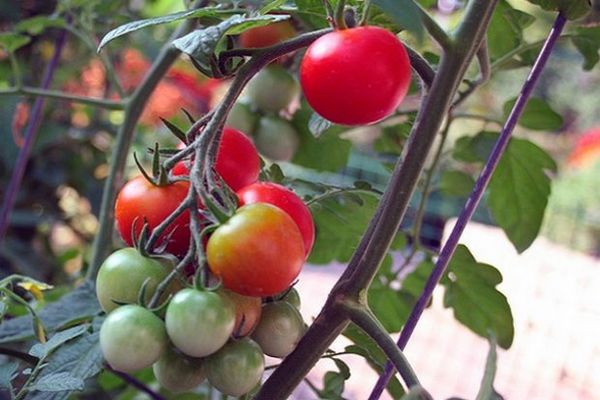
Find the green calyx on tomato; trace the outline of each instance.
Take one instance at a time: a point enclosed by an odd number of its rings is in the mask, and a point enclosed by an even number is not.
[[[407,93],[411,79],[411,66],[406,49],[394,34],[383,28],[371,26],[362,26],[349,29],[337,30],[324,35],[311,44],[303,57],[300,68],[300,81],[303,92],[312,108],[323,117],[335,123],[352,126],[372,124],[380,121],[392,114],[397,108]]]
[[[149,310],[137,305],[125,305],[114,310],[105,319],[101,327],[99,336],[101,349],[105,359],[112,369],[128,373],[137,371],[150,366],[160,358],[166,348],[168,340],[164,322]]]
[[[263,202],[241,206],[228,221],[217,228],[208,241],[206,252],[208,265],[213,274],[221,279],[224,287],[237,293],[249,296],[271,296],[283,291],[291,285],[300,272],[305,258],[304,240],[298,226],[286,212],[275,206]]]
[[[180,290],[171,300],[166,310],[165,321],[168,335],[172,342],[182,353],[194,357],[204,357],[215,352],[226,343],[233,331],[235,324],[235,307],[231,300],[226,296],[214,291],[188,289]]]
[[[223,394],[233,396],[240,396],[248,392],[260,383],[265,366],[264,355],[259,345],[249,338],[230,341],[217,352],[206,359],[208,382]]]
[[[293,351],[306,330],[301,314],[291,303],[283,301],[275,301],[277,302],[268,303],[263,306],[262,315],[259,323],[251,336],[261,347],[264,353],[272,357],[283,358]]]
[[[305,252],[307,257],[313,246],[315,238],[315,227],[310,209],[306,206],[299,196],[289,189],[281,185],[270,182],[257,182],[242,189],[237,192],[240,205],[244,205],[258,203],[266,203],[271,204],[285,211],[294,221],[297,225],[303,237]]]
[[[179,352],[171,346],[168,346],[166,350],[156,363],[153,364],[153,371],[157,380],[162,387],[173,393],[181,393],[190,391],[202,383],[206,378],[206,369],[204,359],[189,357]]]
[[[170,272],[170,268],[155,259],[146,257],[134,248],[123,248],[112,253],[100,266],[96,280],[96,294],[102,309],[106,312],[110,312],[122,304],[136,303],[142,285],[147,281],[143,301],[148,302],[154,293],[158,284],[162,282]],[[170,294],[179,289],[179,285],[175,282],[168,287],[162,297],[163,301]]]

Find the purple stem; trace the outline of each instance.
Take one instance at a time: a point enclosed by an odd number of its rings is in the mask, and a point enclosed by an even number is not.
[[[38,97],[35,101],[25,133],[25,137],[23,145],[18,155],[11,177],[10,181],[6,189],[6,194],[0,210],[0,243],[1,243],[8,229],[10,217],[21,182],[33,147],[42,118],[42,113],[46,100],[42,97]],[[45,70],[41,85],[41,89],[48,89],[52,81],[53,76],[59,62],[61,53],[66,42],[67,30],[62,30],[56,39],[54,53]],[[69,18],[66,23],[70,23]]]
[[[411,312],[397,342],[398,347],[403,350],[407,344],[423,312],[430,300],[433,292],[442,277],[457,246],[460,238],[468,222],[471,218],[480,201],[496,167],[507,146],[512,133],[543,70],[566,22],[565,15],[559,13],[544,45],[524,84],[521,92],[486,163],[483,168],[470,196],[465,204],[449,237],[441,251],[435,267],[427,281],[423,292]],[[393,365],[389,362],[385,366],[384,372],[377,381],[368,400],[378,400],[395,370]]]

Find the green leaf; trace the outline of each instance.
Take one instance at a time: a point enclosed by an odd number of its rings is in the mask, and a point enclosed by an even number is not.
[[[487,337],[490,331],[497,335],[500,346],[506,349],[511,346],[514,336],[514,330],[512,313],[506,297],[495,288],[503,280],[499,271],[490,265],[477,262],[465,245],[459,245],[450,262],[447,275],[441,280],[446,289],[444,296],[444,306],[452,309],[456,319],[477,334],[483,337]]]
[[[26,45],[31,41],[31,37],[11,32],[6,32],[4,33],[0,33],[0,48],[4,48],[9,52],[13,52]]]
[[[93,323],[93,332],[86,331],[85,333],[61,346],[45,359],[47,363],[33,383],[33,388],[37,388],[33,395],[36,400],[60,400],[69,398],[71,391],[80,389],[79,387],[75,387],[78,381],[83,381],[98,374],[102,369],[103,358],[99,343],[99,329],[102,322],[103,318],[96,318]],[[52,383],[58,384],[57,381],[61,377],[67,380],[68,385],[66,385],[58,391],[46,392],[45,390],[52,388]],[[37,387],[41,382],[41,388]]]
[[[573,44],[584,57],[584,63],[583,68],[588,71],[594,68],[600,59],[599,53],[600,47],[600,26],[589,28],[578,28],[575,30],[576,36],[571,39]]]
[[[308,27],[315,29],[324,28],[329,26],[322,0],[295,0],[296,10],[289,11],[295,16],[302,20]]]
[[[55,334],[45,343],[40,343],[36,344],[30,349],[29,354],[40,359],[44,358],[58,347],[66,342],[75,338],[83,334],[89,327],[85,325],[80,325],[75,327],[59,332]]]
[[[20,21],[15,27],[16,32],[23,32],[27,33],[31,35],[38,35],[42,33],[45,29],[50,28],[61,28],[67,25],[66,24],[65,20],[61,18],[40,15]]]
[[[415,34],[417,38],[422,39],[424,36],[424,29],[419,8],[413,0],[372,0],[372,4],[376,5],[393,19],[395,23],[396,23],[404,29]]]
[[[497,369],[497,355],[496,348],[497,344],[495,338],[492,334],[489,340],[490,348],[487,357],[484,374],[476,399],[477,400],[503,400],[502,396],[498,395],[493,386],[494,381]]]
[[[177,49],[193,58],[196,63],[203,69],[210,71],[211,65],[210,60],[216,51],[221,40],[226,34],[235,35],[252,28],[263,26],[276,22],[285,20],[290,17],[286,15],[267,15],[251,17],[245,17],[241,15],[234,15],[220,23],[203,29],[196,30],[180,38],[173,41],[172,45]]]
[[[51,332],[76,321],[90,318],[101,310],[96,297],[94,285],[92,281],[87,281],[74,290],[57,301],[49,304],[37,313],[46,329]],[[30,315],[20,317],[4,321],[0,325],[0,343],[4,343],[26,339],[34,336],[34,332],[32,326],[32,319]]]
[[[84,386],[84,381],[80,378],[74,376],[68,372],[61,372],[45,375],[36,381],[35,384],[31,386],[30,391],[52,392],[58,392],[79,390],[83,390]]]
[[[371,194],[354,194],[350,196],[346,193],[325,198],[310,205],[314,220],[317,234],[315,244],[307,262],[314,264],[327,264],[333,261],[345,262],[349,260],[375,210],[378,203],[378,196]]]
[[[457,160],[469,163],[484,162],[488,157],[493,147],[498,136],[497,132],[484,131],[474,136],[464,136],[459,138],[455,143],[453,151],[453,158]]]
[[[527,0],[531,3],[538,5],[544,9],[550,11],[562,11],[568,19],[572,20],[583,17],[591,11],[591,0]]]
[[[351,324],[344,330],[343,335],[353,342],[356,345],[346,347],[346,351],[362,356],[375,371],[380,375],[383,371],[384,366],[387,360],[387,357],[374,341],[366,334],[354,324]],[[405,393],[403,388],[395,375],[390,380],[386,388],[391,397],[395,399],[401,398]]]
[[[351,141],[339,138],[339,134],[344,131],[344,128],[337,126],[333,126],[325,131],[317,138],[311,133],[308,126],[313,112],[304,101],[302,108],[296,112],[291,122],[298,133],[300,141],[300,145],[292,161],[296,164],[309,168],[322,171],[330,171],[335,172],[347,165],[352,146]]]
[[[381,135],[374,143],[374,148],[376,152],[400,155],[409,136],[412,128],[412,123],[405,123],[383,127]]]
[[[18,369],[19,365],[17,362],[10,362],[12,363],[0,364],[0,388],[12,390],[12,380],[16,377],[16,373]]]
[[[266,4],[260,9],[259,13],[262,15],[266,14],[278,8],[283,5],[286,1],[287,0],[272,0]]]
[[[324,387],[319,394],[320,398],[329,399],[333,400],[342,399],[342,395],[344,388],[345,380],[341,373],[331,371],[327,371],[324,376],[323,381]]]
[[[518,124],[523,127],[534,130],[552,131],[560,129],[563,125],[563,117],[555,111],[543,100],[539,98],[530,98],[526,105],[522,115],[518,120]],[[504,117],[507,119],[517,99],[515,98],[506,102],[503,107],[504,113]]]
[[[519,253],[527,249],[537,236],[540,230],[551,189],[550,179],[545,171],[556,171],[557,167],[552,158],[543,150],[528,140],[512,138],[490,182],[487,203],[496,222],[504,231]]]
[[[492,16],[488,30],[488,46],[491,59],[494,60],[509,52],[519,46],[523,41],[523,29],[530,25],[536,19],[523,11],[513,9],[507,1],[503,0],[499,2]]]
[[[122,25],[108,32],[102,39],[97,50],[99,51],[111,41],[122,36],[150,26],[174,22],[179,20],[195,18],[217,16],[222,9],[221,7],[206,7],[204,8],[174,13],[154,18],[139,20]]]
[[[313,113],[310,118],[308,125],[310,131],[313,135],[316,138],[320,137],[323,132],[324,132],[332,126],[331,122],[325,119],[316,113]]]
[[[474,187],[475,181],[471,175],[457,170],[448,170],[443,172],[440,179],[439,188],[443,194],[448,196],[467,197]]]

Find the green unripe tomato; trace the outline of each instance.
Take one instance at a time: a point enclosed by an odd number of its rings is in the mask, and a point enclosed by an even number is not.
[[[274,357],[283,358],[292,352],[303,335],[305,330],[305,326],[302,317],[297,309],[292,305],[284,301],[278,301],[264,304],[260,322],[253,332],[252,337],[260,346],[265,354]]]
[[[181,393],[190,391],[202,383],[206,378],[206,371],[204,359],[195,358],[189,357],[176,351],[172,346],[168,346],[167,350],[153,366],[154,375],[161,386],[173,393]]]
[[[230,127],[234,128],[244,133],[249,136],[253,136],[254,128],[258,118],[257,114],[252,112],[249,105],[242,102],[236,102],[232,107],[229,113],[226,121],[226,125]]]
[[[283,67],[276,64],[272,64],[262,70],[251,79],[246,88],[246,95],[253,106],[266,113],[278,113],[282,110],[287,108],[290,104],[299,94],[299,85],[295,78]]]
[[[203,291],[192,289],[183,289],[174,296],[168,305],[165,318],[166,327],[170,339],[179,350],[185,354],[194,357],[204,357],[217,351],[226,343],[233,331],[235,324],[235,306],[228,297],[217,292]]]
[[[145,280],[149,279],[145,294],[145,301],[149,301],[155,291],[156,287],[169,273],[169,268],[154,259],[142,256],[135,248],[124,248],[116,251],[109,256],[100,267],[96,281],[96,293],[102,309],[108,313],[118,307],[116,302],[129,304],[137,302],[140,289]],[[178,284],[173,284],[165,293],[164,298],[179,288]]]
[[[300,310],[301,306],[301,301],[300,296],[297,290],[293,287],[281,298],[281,301],[285,301],[293,306],[298,310]]]
[[[217,352],[206,359],[208,379],[211,385],[218,389],[221,393],[232,396],[240,396],[250,391],[260,382],[265,366],[264,355],[259,345],[248,337],[243,339],[230,341]]]
[[[287,121],[278,117],[270,116],[261,118],[255,131],[255,136],[254,141],[259,152],[268,158],[275,161],[290,161],[293,157],[299,146],[300,142],[298,134],[295,128]]]
[[[112,368],[119,371],[128,373],[137,371],[150,366],[160,358],[168,343],[168,338],[163,321],[149,310],[137,305],[125,305],[111,312],[104,321],[101,327],[99,337],[101,349],[105,359]]]

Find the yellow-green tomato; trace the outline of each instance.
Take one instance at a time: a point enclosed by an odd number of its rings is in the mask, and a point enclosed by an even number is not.
[[[300,91],[298,82],[286,69],[281,66],[276,64],[272,64],[262,70],[251,79],[246,88],[246,95],[253,106],[266,113],[277,113],[281,110],[286,109],[294,99],[298,96]]]
[[[168,343],[167,335],[163,321],[149,310],[137,305],[125,305],[111,312],[104,321],[100,330],[99,339],[102,352],[107,363],[115,370],[128,373],[137,371],[150,366],[160,358]]]
[[[217,352],[206,359],[207,367],[207,375],[210,384],[224,394],[232,396],[240,396],[252,390],[261,380],[265,366],[264,355],[259,345],[248,337],[242,339],[230,341]]]
[[[304,333],[305,327],[302,317],[297,309],[289,303],[284,301],[278,301],[264,304],[260,322],[254,331],[252,337],[261,347],[264,353],[272,357],[283,358],[293,351]]]
[[[217,292],[192,289],[183,289],[174,296],[168,305],[165,317],[166,328],[171,341],[181,352],[192,357],[204,357],[217,351],[226,343],[233,331],[235,324],[235,306],[229,298]]]
[[[104,311],[109,312],[118,307],[119,303],[136,303],[140,289],[144,281],[148,279],[144,300],[149,301],[157,286],[169,273],[169,269],[158,261],[141,255],[135,248],[123,248],[114,252],[104,261],[99,270],[96,282],[96,294],[101,306]],[[174,291],[176,286],[172,285],[168,292]]]
[[[275,161],[290,161],[294,156],[299,146],[300,142],[298,134],[295,128],[287,121],[279,117],[271,116],[261,118],[255,131],[254,136],[255,144],[259,152],[268,158]]]
[[[179,352],[170,345],[153,367],[153,371],[157,380],[162,387],[174,393],[181,393],[190,391],[202,383],[206,378],[206,371],[204,359],[189,357]]]

